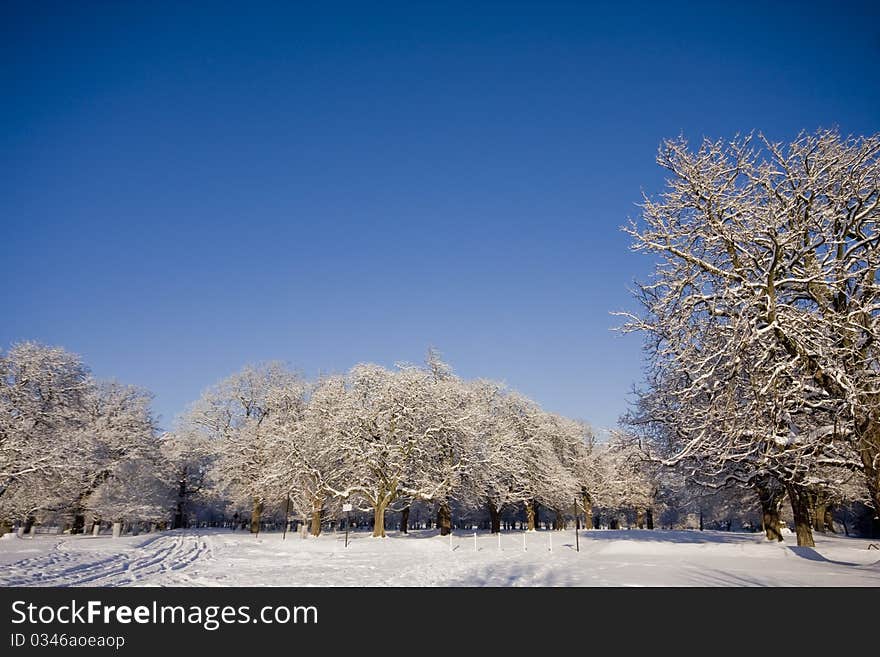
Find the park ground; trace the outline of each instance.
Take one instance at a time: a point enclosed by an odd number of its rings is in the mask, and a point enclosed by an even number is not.
[[[0,543],[0,586],[550,586],[880,586],[880,551],[876,541],[817,533],[815,548],[797,548],[792,534],[782,543],[767,542],[761,534],[706,531],[581,530],[576,544],[574,531],[503,532],[499,535],[457,531],[451,536],[439,536],[436,530],[413,531],[407,535],[392,533],[385,539],[372,538],[368,533],[352,532],[346,541],[344,533],[327,532],[316,538],[271,532],[255,535],[227,530],[181,530],[123,537],[38,534],[34,537],[4,536]]]

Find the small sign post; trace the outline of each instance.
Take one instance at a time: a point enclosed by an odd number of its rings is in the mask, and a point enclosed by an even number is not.
[[[346,523],[345,542],[345,546],[347,549],[348,538],[348,534],[350,522],[350,511],[353,509],[352,504],[346,502],[342,508],[346,515]]]

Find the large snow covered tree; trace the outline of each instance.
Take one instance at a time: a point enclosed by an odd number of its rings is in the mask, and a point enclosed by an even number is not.
[[[149,471],[143,478],[153,477],[158,487],[158,438],[150,406],[153,397],[143,389],[111,381],[93,383],[84,399],[85,421],[81,427],[70,435],[71,476],[76,485],[73,512],[73,533],[85,531],[86,510],[98,511],[91,505],[91,498],[102,486],[111,485],[118,489],[126,485],[123,480],[136,469],[140,472]],[[137,461],[138,466],[128,466]]]
[[[181,430],[185,432],[199,432],[214,445],[217,456],[213,469],[213,477],[218,484],[237,499],[250,501],[251,509],[251,533],[259,532],[263,510],[267,500],[264,477],[272,468],[277,457],[275,423],[267,421],[269,417],[298,415],[303,412],[306,388],[305,382],[281,363],[273,362],[259,365],[249,365],[206,391],[183,418]]]
[[[393,372],[377,365],[363,364],[354,367],[348,375],[346,400],[335,420],[339,446],[351,468],[346,488],[332,491],[339,497],[364,503],[374,514],[374,536],[384,536],[385,514],[397,501],[423,500],[444,503],[462,470],[466,467],[468,450],[465,444],[469,432],[470,412],[454,378],[437,377],[430,369],[404,365]]]
[[[661,404],[663,420],[672,431],[678,453],[671,460],[692,459],[717,470],[729,470],[732,462],[744,465],[742,475],[758,481],[769,475],[784,486],[792,504],[800,544],[811,544],[809,502],[811,488],[829,484],[826,474],[858,468],[875,507],[880,508],[880,373],[877,342],[880,191],[880,137],[842,138],[834,130],[802,135],[787,147],[751,136],[728,143],[707,140],[694,152],[681,140],[667,141],[657,159],[671,174],[666,192],[657,200],[645,199],[642,223],[627,228],[636,249],[659,257],[652,282],[640,286],[638,296],[646,312],[631,318],[628,329],[646,331],[653,370],[650,391],[670,390]]]
[[[12,346],[0,361],[0,514],[29,519],[40,511],[71,520],[73,532],[83,531],[87,512],[94,511],[89,502],[100,488],[115,479],[119,486],[119,469],[153,455],[156,447],[155,429],[150,407],[151,397],[145,390],[112,382],[93,380],[79,357],[60,348],[30,342]],[[150,476],[160,476],[153,467]]]
[[[29,479],[31,487],[41,477],[58,477],[64,474],[71,465],[68,439],[71,433],[84,425],[84,399],[91,385],[88,370],[79,357],[58,347],[51,347],[32,342],[25,342],[12,346],[5,355],[0,352],[0,499],[25,478]]]
[[[272,465],[265,472],[263,480],[267,493],[280,500],[289,500],[293,509],[301,518],[309,520],[311,535],[318,536],[328,511],[337,510],[342,501],[333,493],[346,484],[351,468],[346,452],[340,448],[341,441],[337,421],[346,401],[347,392],[345,378],[341,376],[325,376],[309,388],[307,401],[301,413],[276,414],[268,420],[268,429],[274,438],[271,448],[275,454]]]

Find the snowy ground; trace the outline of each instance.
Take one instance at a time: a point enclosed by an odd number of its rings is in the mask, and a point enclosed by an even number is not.
[[[0,540],[0,586],[248,586],[708,586],[880,586],[880,551],[867,548],[872,541],[817,534],[815,549],[794,547],[793,535],[782,544],[767,543],[760,534],[684,531],[581,531],[579,552],[575,552],[574,531],[504,532],[499,539],[487,533],[470,534],[458,532],[450,539],[431,531],[415,531],[406,536],[391,532],[387,539],[374,539],[363,533],[351,533],[347,549],[341,533],[306,539],[294,534],[267,533],[256,536],[226,530],[187,530],[127,537],[38,535],[34,538],[7,536]]]

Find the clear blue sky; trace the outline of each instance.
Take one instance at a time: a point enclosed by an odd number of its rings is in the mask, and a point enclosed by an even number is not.
[[[693,140],[759,129],[782,141],[822,126],[862,135],[880,130],[880,11],[878,3],[762,3],[370,3],[242,3],[234,10],[215,3],[3,2],[0,13],[0,345],[32,338],[79,352],[96,374],[151,388],[164,428],[208,385],[250,361],[284,359],[308,375],[345,370],[357,362],[421,361],[428,345],[437,346],[462,376],[499,378],[553,410],[609,427],[625,408],[628,389],[641,377],[641,339],[614,335],[611,311],[633,307],[626,286],[649,271],[649,260],[631,253],[619,226],[636,214],[641,191],[660,192],[664,177],[653,161],[660,140],[682,133]]]

